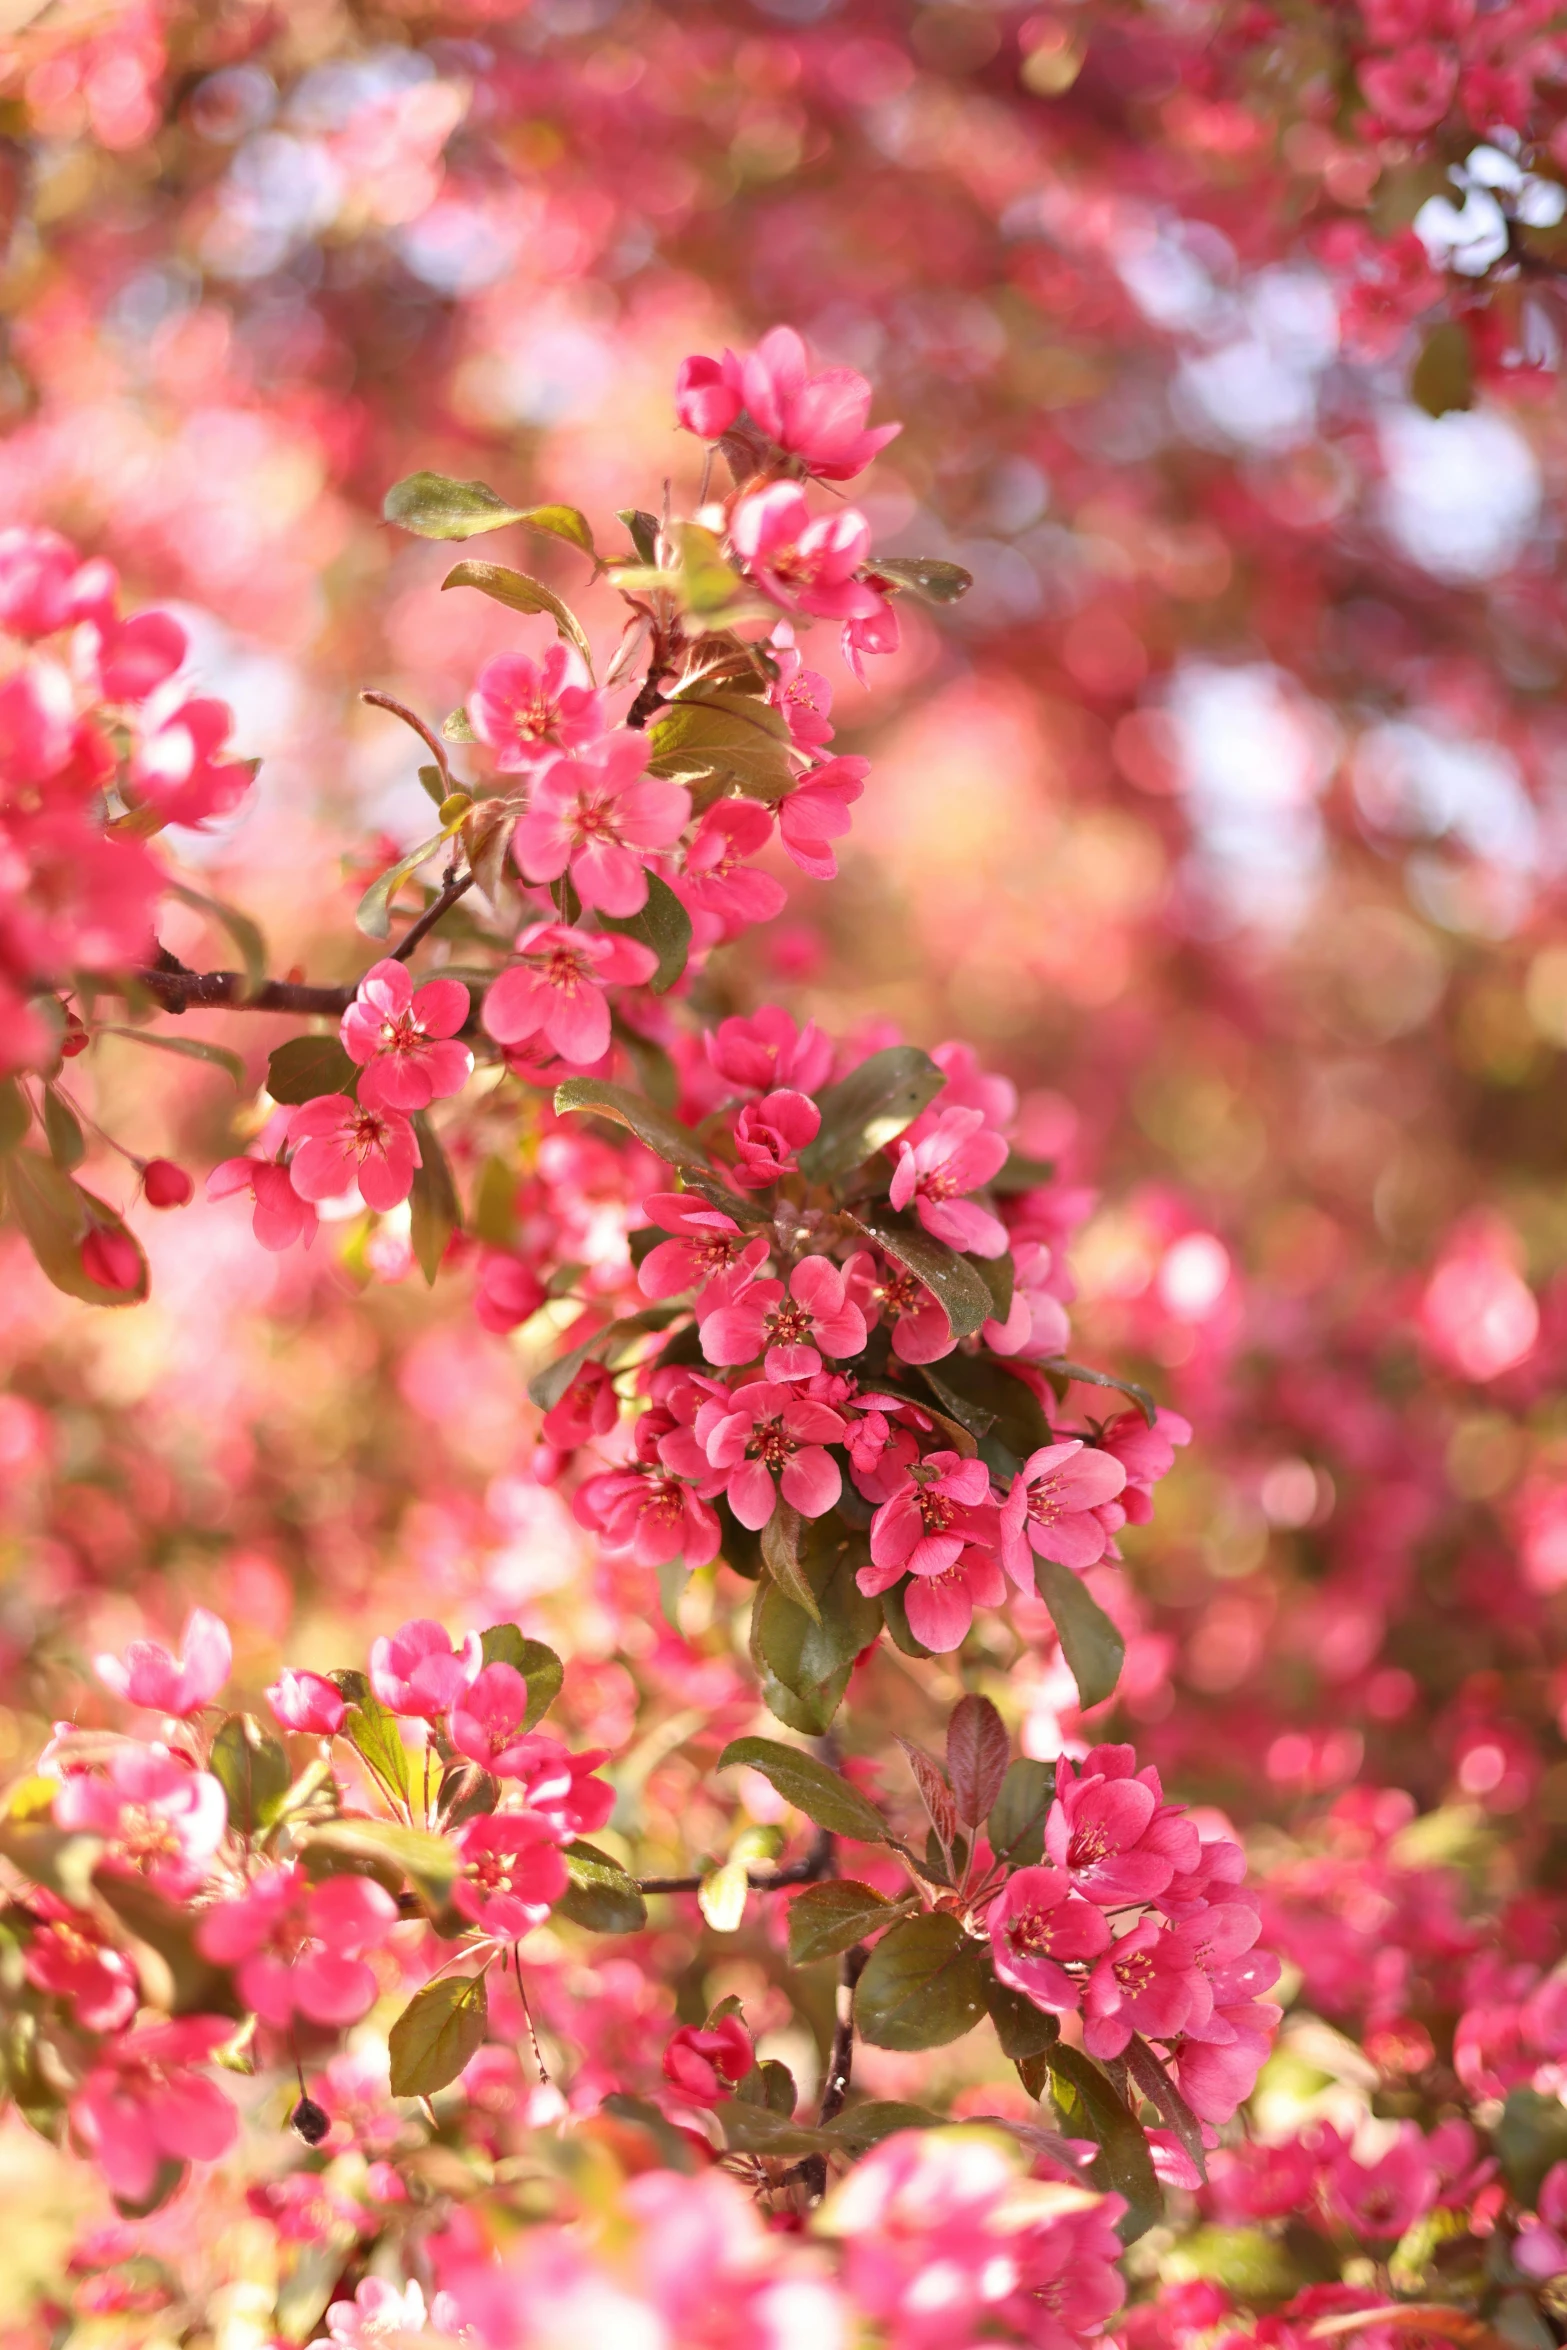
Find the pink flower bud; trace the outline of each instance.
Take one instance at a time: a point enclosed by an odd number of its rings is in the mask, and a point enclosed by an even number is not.
[[[157,1209],[171,1209],[187,1205],[193,1196],[194,1184],[188,1173],[174,1162],[162,1158],[149,1161],[143,1173],[143,1190],[149,1205]]]
[[[143,1262],[139,1250],[126,1232],[110,1227],[93,1228],[81,1245],[80,1262],[84,1275],[101,1288],[130,1294],[141,1290],[144,1274]]]
[[[285,1668],[265,1693],[279,1724],[288,1729],[325,1736],[335,1735],[343,1721],[346,1710],[345,1701],[333,1682],[314,1672]]]

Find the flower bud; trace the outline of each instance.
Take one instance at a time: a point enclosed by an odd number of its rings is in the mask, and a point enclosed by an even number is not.
[[[318,2102],[306,2095],[301,2098],[291,2114],[291,2125],[304,2141],[312,2147],[320,2145],[331,2129],[331,2118]]]
[[[160,1158],[148,1162],[143,1172],[143,1190],[149,1205],[157,1209],[172,1209],[187,1205],[193,1195],[193,1182],[188,1173],[174,1162]]]
[[[80,1255],[81,1269],[88,1279],[104,1289],[129,1293],[140,1289],[143,1274],[142,1259],[134,1243],[123,1230],[100,1226],[93,1229],[82,1243]]]

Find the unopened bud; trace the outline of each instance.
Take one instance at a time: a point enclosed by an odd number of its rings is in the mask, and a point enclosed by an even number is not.
[[[192,1179],[186,1171],[175,1163],[165,1159],[156,1159],[147,1163],[143,1173],[143,1190],[149,1205],[157,1209],[171,1209],[184,1206],[192,1199],[194,1187]]]
[[[141,1286],[143,1270],[139,1251],[126,1232],[110,1227],[94,1227],[82,1243],[80,1255],[81,1268],[86,1277],[101,1288],[124,1293],[136,1292]]]
[[[291,2116],[291,2125],[300,2137],[311,2147],[320,2145],[328,2134],[331,2126],[330,2116],[318,2103],[306,2094],[300,2099]]]
[[[466,815],[473,804],[471,795],[459,790],[451,793],[441,802],[438,813],[443,826],[455,825]]]

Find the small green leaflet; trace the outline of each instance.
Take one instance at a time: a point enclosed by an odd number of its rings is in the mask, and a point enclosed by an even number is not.
[[[519,522],[561,539],[596,560],[591,530],[585,516],[576,508],[558,503],[524,508],[511,507],[483,482],[450,478],[422,470],[396,482],[384,496],[382,517],[414,535],[437,540],[462,540]]]
[[[117,1036],[175,1055],[204,1062],[221,1069],[229,1076],[237,1089],[243,1090],[246,1082],[245,1064],[238,1053],[210,1042],[192,1037],[166,1035],[143,1029],[106,1025],[97,1033]]]
[[[592,676],[593,668],[590,644],[577,618],[559,596],[531,576],[500,565],[476,559],[466,559],[455,566],[442,583],[443,590],[458,587],[471,587],[514,610],[522,613],[547,615],[554,623],[559,636],[577,650]]]
[[[471,1976],[450,1976],[427,1983],[398,2017],[388,2036],[391,2093],[398,2097],[431,2096],[455,2080],[483,2044],[488,2024],[486,1980],[483,1974]]]
[[[759,1771],[785,1800],[825,1829],[859,1841],[886,1842],[888,1829],[878,1812],[849,1782],[813,1756],[800,1749],[760,1737],[744,1737],[731,1742],[719,1757],[717,1769],[746,1765]]]
[[[1055,1624],[1063,1651],[1078,1688],[1081,1707],[1087,1709],[1104,1702],[1115,1690],[1125,1653],[1123,1638],[1077,1574],[1060,1563],[1035,1557],[1035,1581]]]

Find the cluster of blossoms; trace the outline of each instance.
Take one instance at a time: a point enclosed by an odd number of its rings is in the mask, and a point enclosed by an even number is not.
[[[560,1685],[560,1660],[507,1625],[454,1646],[440,1626],[420,1619],[373,1643],[368,1675],[285,1670],[267,1694],[278,1727],[316,1742],[301,1769],[278,1736],[249,1714],[207,1718],[230,1675],[233,1644],[222,1620],[198,1608],[176,1654],[149,1640],[97,1661],[98,1678],[125,1706],[161,1717],[155,1736],[59,1726],[4,1812],[4,1858],[28,1881],[5,1912],[19,1949],[33,2066],[43,2065],[30,2116],[41,2128],[61,2119],[125,2208],[148,2209],[174,2191],[188,2162],[212,2162],[234,2142],[240,2118],[207,2067],[249,2071],[321,2057],[393,1985],[429,1975],[422,1997],[439,1996],[452,1958],[478,1957],[481,1973],[464,1979],[482,2035],[484,1968],[543,1921],[569,1888],[565,1852],[610,1814],[612,1789],[594,1774],[605,1751],[574,1752],[531,1727]],[[383,1812],[351,1809],[356,1787],[382,1799]],[[184,1950],[180,1979],[171,1984],[163,1952]],[[306,2095],[296,2122],[307,2139],[314,2107]],[[459,1946],[439,1957],[430,1928]]]

